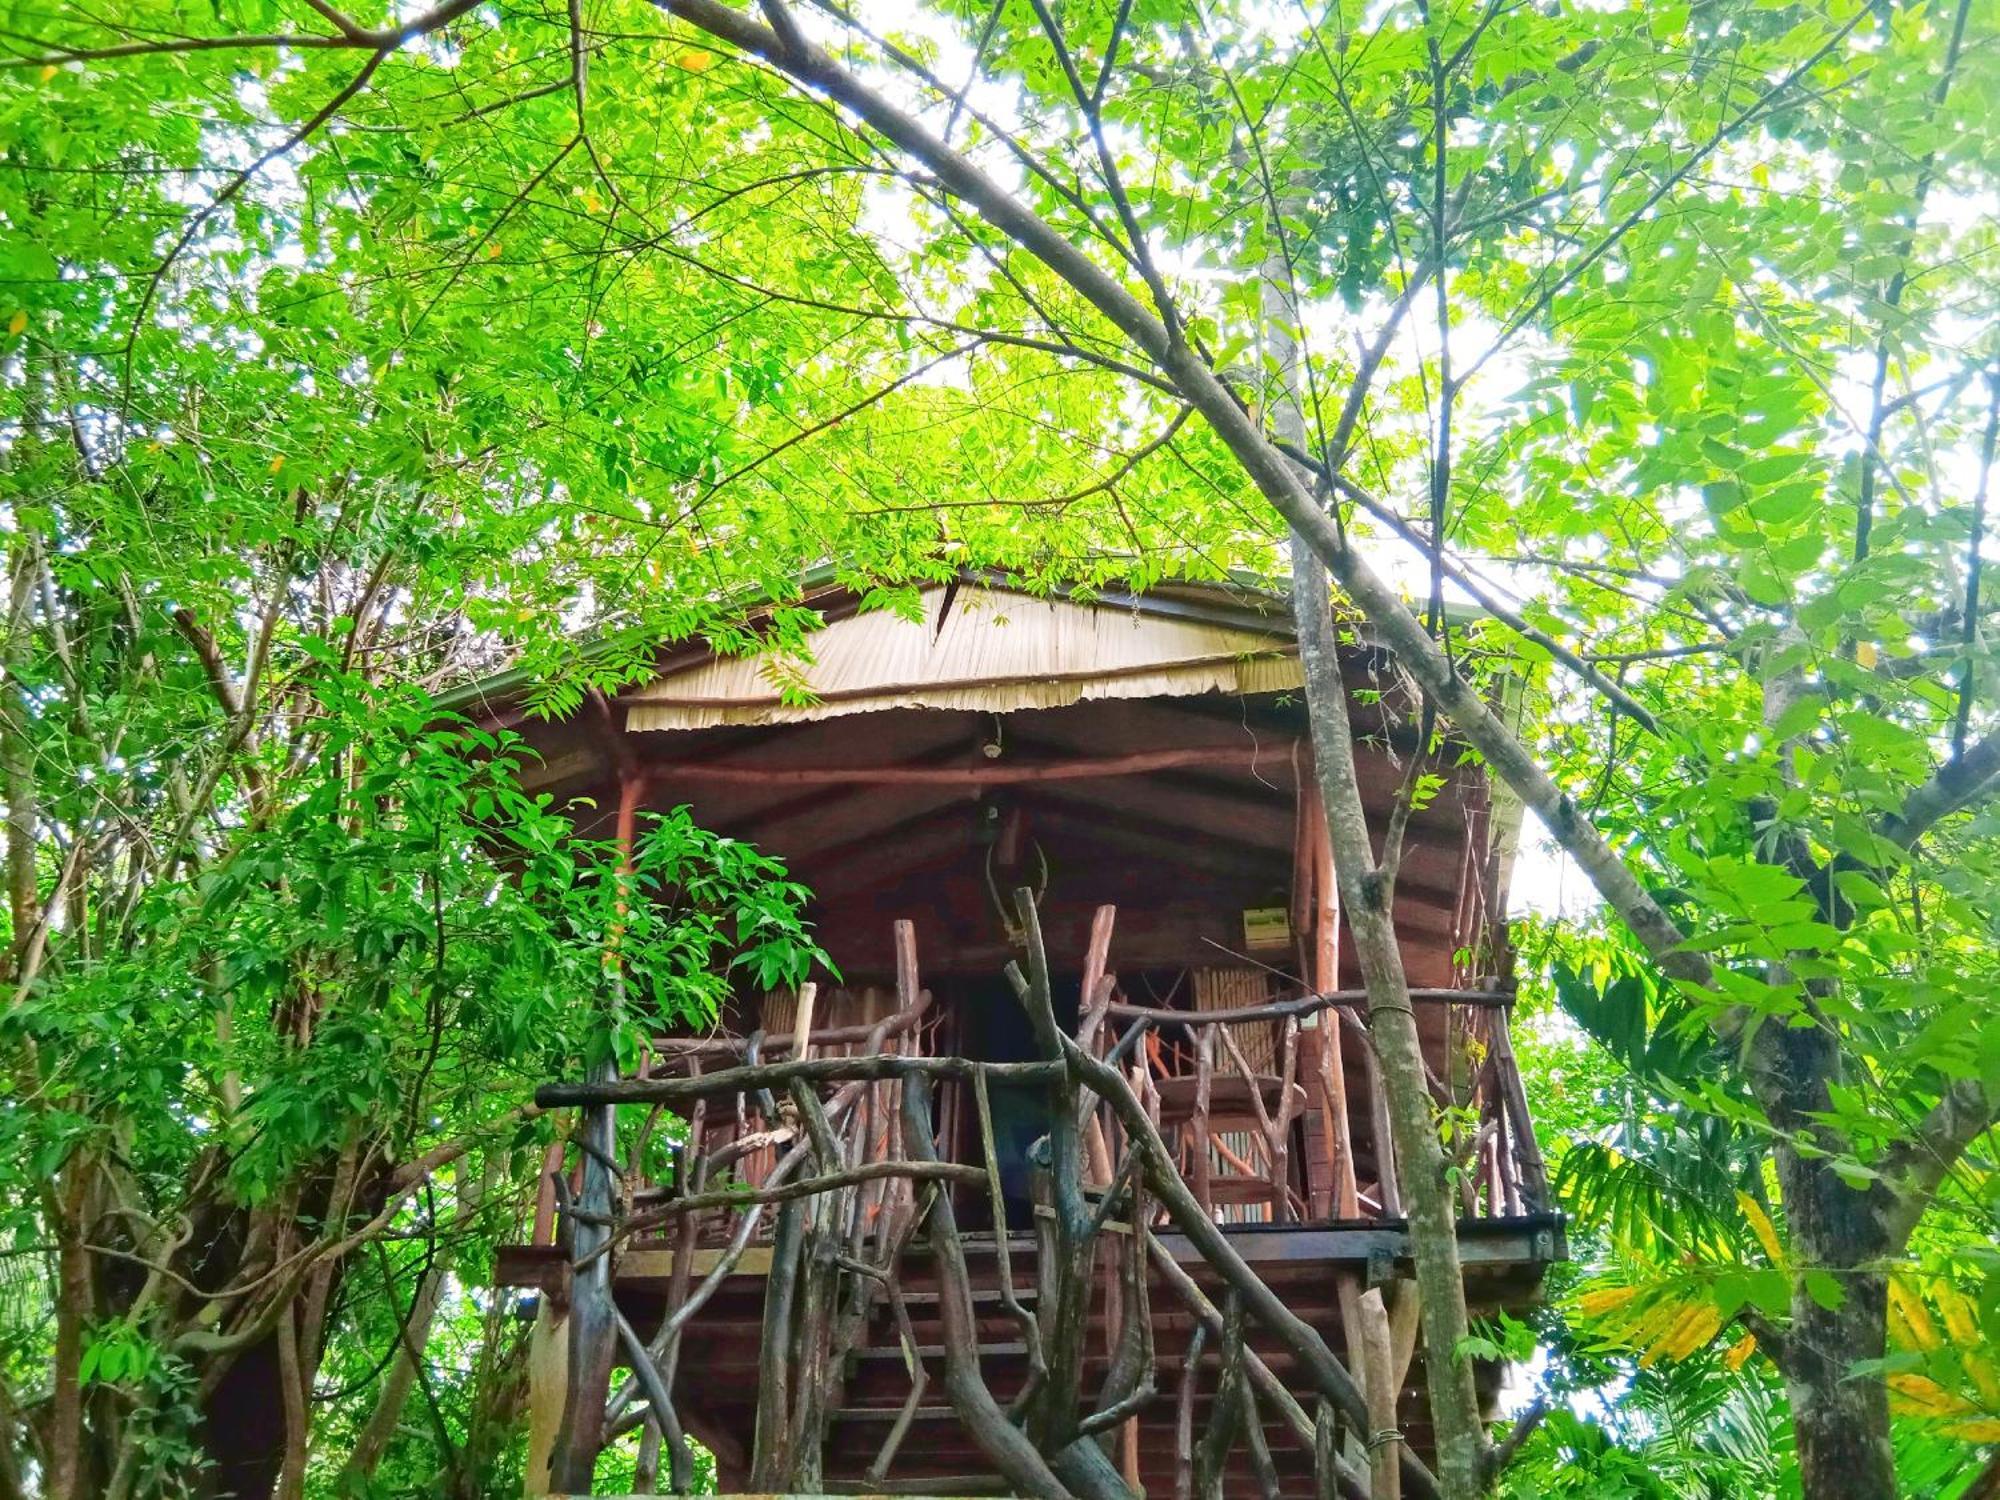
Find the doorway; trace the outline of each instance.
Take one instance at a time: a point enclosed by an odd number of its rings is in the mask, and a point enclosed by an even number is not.
[[[1048,1092],[1043,1084],[993,1080],[988,1084],[996,1154],[1008,1230],[1025,1231],[1033,1229],[1032,1148],[1049,1132]],[[969,979],[953,985],[963,1055],[976,1060],[1000,1063],[1037,1061],[1040,1057],[1025,1010],[1004,977]],[[976,1164],[984,1162],[976,1100],[967,1087],[958,1135],[958,1160]],[[1073,1035],[1078,1017],[1078,975],[1051,976],[1056,1024]],[[968,1229],[993,1229],[989,1195],[970,1192],[963,1218]]]

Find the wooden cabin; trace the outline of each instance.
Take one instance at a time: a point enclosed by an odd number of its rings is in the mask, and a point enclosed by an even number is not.
[[[1030,891],[1056,1021],[1123,1071],[1204,1212],[1294,1311],[1346,1358],[1357,1297],[1376,1288],[1393,1308],[1410,1258],[1355,965],[1343,947],[1288,610],[1282,598],[1230,586],[1035,598],[993,577],[968,575],[924,591],[922,618],[869,610],[834,588],[810,598],[827,618],[803,681],[779,688],[759,660],[671,647],[650,679],[555,724],[525,717],[503,681],[476,708],[527,736],[543,757],[525,776],[602,835],[630,830],[637,813],[687,804],[700,824],[777,854],[815,894],[810,917],[840,976],[820,979],[802,1019],[800,994],[741,992],[702,1034],[659,1038],[647,1075],[685,1080],[750,1060],[883,1054],[1029,1064],[1037,1038],[1005,972],[1028,951],[1017,891]],[[684,1132],[665,1180],[613,1183],[596,1200],[628,1220],[607,1250],[604,1214],[587,1213],[592,1153],[552,1151],[531,1242],[501,1250],[500,1281],[540,1292],[531,1492],[566,1421],[628,1432],[649,1400],[633,1342],[651,1346],[680,1425],[714,1452],[724,1493],[751,1485],[773,1360],[824,1369],[810,1474],[825,1492],[981,1494],[1002,1488],[943,1393],[949,1294],[913,1225],[920,1194],[948,1192],[967,1247],[980,1374],[1002,1402],[1032,1377],[1024,1328],[1045,1241],[1047,1091],[994,1068],[990,1082],[939,1081],[929,1146],[960,1175],[932,1186],[890,1176],[854,1185],[817,1220],[853,1265],[895,1257],[893,1295],[856,1275],[850,1314],[811,1351],[772,1343],[766,1298],[781,1210],[746,1200],[675,1212],[677,1201],[769,1186],[798,1154],[769,1098],[713,1096],[677,1110]],[[1563,1249],[1508,1041],[1507,878],[1518,819],[1476,768],[1447,752],[1435,767],[1444,785],[1413,814],[1395,909],[1435,1093],[1478,1123],[1458,1140],[1462,1256],[1474,1311],[1524,1306]],[[1154,1211],[1139,1294],[1107,1269],[1089,1307],[1086,1390],[1109,1368],[1136,1307],[1149,1319],[1150,1391],[1115,1434],[1115,1459],[1151,1496],[1183,1492],[1218,1378],[1215,1275],[1186,1235]],[[1370,812],[1385,818],[1417,746],[1393,664],[1363,642],[1345,658]],[[841,1158],[855,1167],[911,1153],[894,1081],[820,1090]],[[1400,1313],[1390,1336],[1396,1425],[1413,1455],[1428,1453],[1422,1358]],[[1266,1468],[1285,1494],[1314,1495],[1312,1437],[1280,1419],[1272,1397]],[[582,1277],[599,1277],[625,1326],[585,1348],[564,1324]],[[1118,1178],[1129,1135],[1109,1114],[1085,1121],[1092,1191]],[[1252,1327],[1265,1375],[1312,1407],[1287,1347]],[[627,1107],[616,1154],[661,1112]]]

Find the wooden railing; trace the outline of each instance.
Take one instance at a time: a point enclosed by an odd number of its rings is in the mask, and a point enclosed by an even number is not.
[[[1403,1210],[1372,1049],[1359,992],[1334,992],[1227,1010],[1185,1011],[1098,1002],[1078,1030],[1099,1056],[1122,1066],[1160,1133],[1174,1145],[1182,1174],[1204,1208],[1221,1223],[1284,1223],[1401,1217]],[[1427,1059],[1426,1070],[1467,1218],[1498,1218],[1541,1212],[1548,1207],[1547,1181],[1508,1033],[1508,994],[1499,990],[1418,990],[1411,1001],[1443,1018],[1443,1075]],[[1353,1098],[1342,1063],[1347,1055],[1357,1056],[1363,1097]]]
[[[729,1264],[774,1233],[773,1205],[785,1201],[802,1167],[817,1154],[854,1180],[843,1193],[839,1212],[853,1251],[872,1239],[895,1236],[908,1221],[913,1200],[909,1176],[879,1169],[907,1159],[895,1078],[848,1079],[824,1093],[812,1087],[808,1103],[766,1087],[729,1088],[729,1077],[793,1060],[818,1064],[931,1056],[938,1019],[929,991],[916,987],[913,931],[908,922],[898,922],[898,1008],[869,1024],[813,1028],[815,986],[801,986],[794,1032],[657,1040],[629,1085],[681,1079],[697,1089],[683,1114],[669,1115],[655,1102],[624,1138],[622,1159],[613,1164],[619,1180],[620,1238],[626,1245],[676,1248],[676,1275],[700,1246],[727,1245]],[[546,1156],[533,1244],[557,1244],[563,1216],[577,1217],[571,1201],[583,1162],[559,1143]],[[672,1163],[667,1176],[656,1169],[663,1151]]]
[[[1403,1208],[1360,991],[1296,995],[1261,1004],[1206,1011],[1122,1004],[1101,956],[1108,946],[1111,914],[1105,907],[1086,965],[1077,1040],[1126,1076],[1202,1208],[1220,1224],[1295,1224],[1401,1218]],[[775,1231],[770,1197],[793,1178],[813,1148],[808,1121],[791,1098],[749,1088],[695,1098],[682,1120],[654,1105],[623,1138],[618,1189],[624,1241],[687,1249],[762,1243]],[[1441,1023],[1444,1046],[1427,1048],[1426,1069],[1466,1219],[1516,1217],[1548,1209],[1547,1181],[1508,1031],[1510,994],[1490,989],[1413,990],[1412,1003]],[[914,931],[898,922],[896,1010],[867,1024],[813,1028],[813,986],[803,986],[794,1032],[659,1040],[636,1078],[689,1080],[795,1059],[935,1058],[942,1017],[917,982]],[[819,1101],[843,1170],[857,1179],[842,1205],[852,1252],[901,1232],[914,1207],[909,1178],[874,1169],[906,1158],[895,1078],[844,1082]],[[992,1119],[968,1080],[944,1079],[934,1148],[946,1164],[965,1149],[991,1152]],[[1094,1189],[1107,1188],[1125,1165],[1125,1136],[1102,1102],[1083,1124],[1086,1176]],[[555,1244],[559,1206],[569,1207],[582,1162],[558,1143],[547,1158],[532,1243]],[[665,1150],[672,1172],[652,1170]],[[1350,1088],[1348,1057],[1360,1088]]]

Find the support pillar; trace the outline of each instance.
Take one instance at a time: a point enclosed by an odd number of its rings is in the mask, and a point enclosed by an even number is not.
[[[551,1465],[562,1421],[567,1388],[569,1341],[567,1309],[546,1293],[541,1296],[529,1340],[527,1367],[528,1444],[523,1493],[526,1500],[537,1500],[551,1493]]]

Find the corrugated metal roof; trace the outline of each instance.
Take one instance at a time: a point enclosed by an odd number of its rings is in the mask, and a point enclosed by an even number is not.
[[[939,586],[925,591],[922,623],[881,610],[836,620],[810,639],[815,659],[800,674],[813,702],[787,703],[769,658],[707,658],[625,693],[630,731],[651,731],[803,722],[887,709],[918,708],[992,711],[1060,707],[1088,699],[1268,693],[1300,686],[1295,646],[1264,631],[1063,597],[1044,598],[968,583],[951,593]]]

